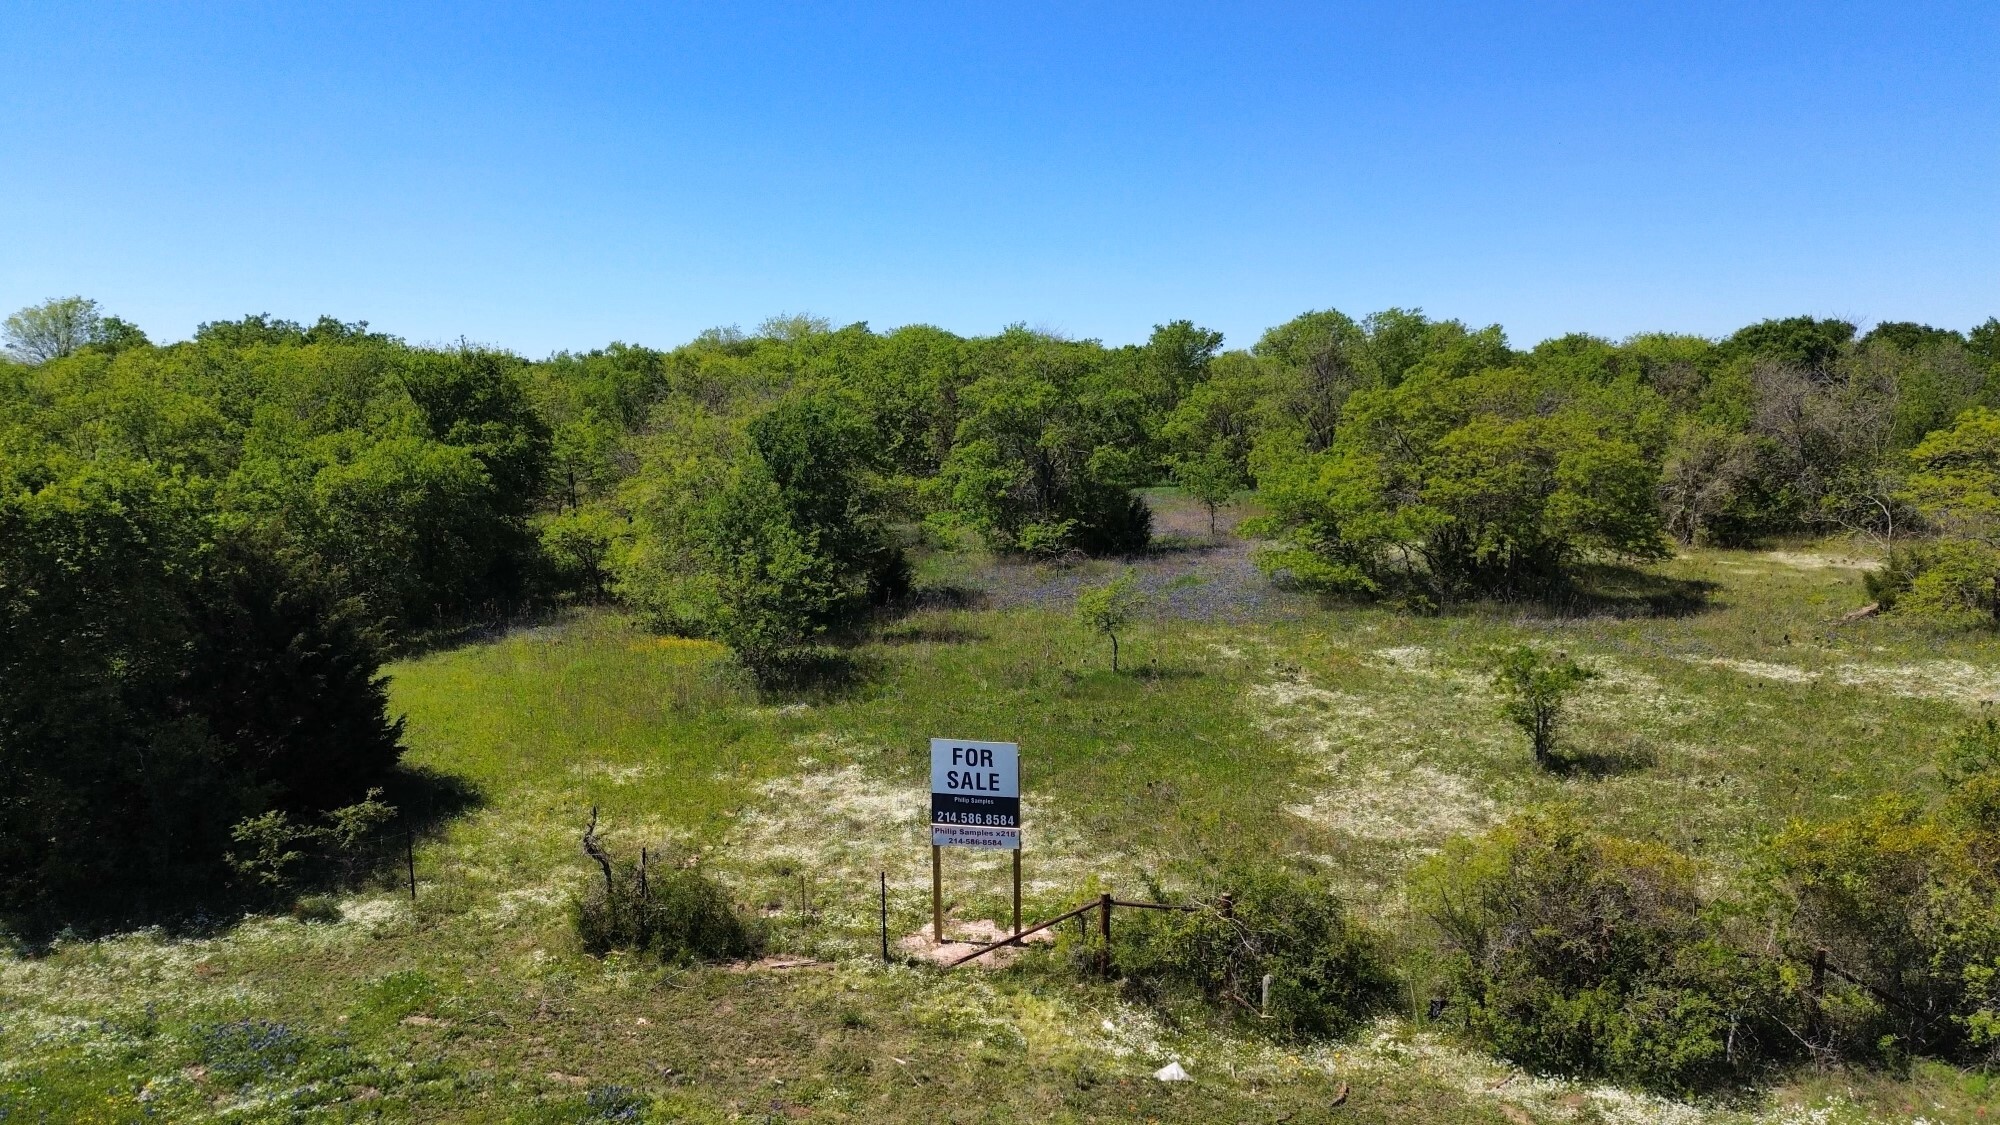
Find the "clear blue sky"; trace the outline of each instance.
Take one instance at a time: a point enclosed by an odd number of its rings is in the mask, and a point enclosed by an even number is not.
[[[1017,321],[1119,344],[1181,316],[1225,332],[1234,347],[1303,309],[1407,307],[1507,328],[1517,345],[1574,329],[1616,337],[1650,328],[1720,334],[1753,319],[1804,312],[1966,327],[2000,311],[2000,3],[1373,4],[751,6],[192,4],[5,4],[0,16],[0,308],[81,292],[164,340],[245,312],[361,319],[419,342],[467,337],[537,355],[620,340],[671,346],[703,328],[797,310],[884,328],[917,321],[975,334]]]

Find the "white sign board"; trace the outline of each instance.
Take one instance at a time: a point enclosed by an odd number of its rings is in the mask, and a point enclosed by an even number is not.
[[[1017,744],[935,738],[931,740],[931,829],[933,845],[1016,851],[1020,845],[1019,749]]]

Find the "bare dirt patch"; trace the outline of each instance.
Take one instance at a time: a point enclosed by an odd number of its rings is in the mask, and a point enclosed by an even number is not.
[[[1846,663],[1824,673],[1787,664],[1744,659],[1712,658],[1697,661],[1758,678],[1793,684],[1813,683],[1827,677],[1844,686],[1906,697],[1938,699],[1968,704],[1988,704],[2000,699],[2000,673],[1960,660],[1935,660],[1893,665]]]
[[[1744,659],[1712,658],[1701,662],[1711,665],[1726,668],[1744,675],[1786,683],[1809,683],[1818,679],[1819,673],[1791,665]]]
[[[933,938],[928,927],[897,939],[896,948],[909,956],[941,965],[952,963],[977,948],[1000,941],[1011,935],[1011,929],[991,920],[954,921],[947,918],[945,930],[947,940],[940,945]],[[1052,930],[1042,930],[1020,939],[1025,945],[1009,945],[994,949],[971,960],[967,964],[988,969],[1003,968],[1011,964],[1023,954],[1026,945],[1053,943],[1056,937]],[[1024,926],[1034,924],[1024,918]]]
[[[1844,664],[1834,670],[1833,677],[1844,685],[1885,690],[1892,694],[1907,697],[1940,699],[1972,704],[1985,704],[2000,700],[2000,673],[1978,667],[1962,660],[1936,660],[1897,665],[1870,665]]]
[[[1865,556],[1801,551],[1774,550],[1760,553],[1760,557],[1774,564],[1800,570],[1840,569],[1849,570],[1870,570],[1880,565],[1880,559]]]

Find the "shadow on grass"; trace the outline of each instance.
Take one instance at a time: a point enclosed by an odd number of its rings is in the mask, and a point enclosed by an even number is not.
[[[576,602],[568,604],[550,604],[505,615],[494,615],[413,633],[395,639],[387,648],[388,658],[396,660],[415,659],[468,646],[496,641],[514,635],[551,629],[567,621],[588,604],[609,604]]]
[[[1106,698],[1125,697],[1133,688],[1154,685],[1165,685],[1200,679],[1207,674],[1197,666],[1124,663],[1117,671],[1110,668],[1108,660],[1101,665],[1061,670],[1060,679],[1069,694],[1102,695]]]
[[[420,839],[436,838],[449,822],[483,807],[486,803],[485,795],[476,785],[464,778],[419,766],[399,765],[385,782],[383,800],[398,809],[398,816],[389,827],[392,832],[410,832]]]
[[[881,612],[892,619],[898,619],[908,614],[924,610],[961,610],[986,608],[991,599],[985,591],[972,586],[947,583],[922,585],[911,589],[907,595],[892,605],[885,607]]]
[[[990,634],[982,631],[944,624],[899,624],[883,630],[875,637],[880,643],[890,645],[905,645],[925,643],[948,644],[977,642],[990,639]]]
[[[759,696],[767,703],[825,703],[851,699],[879,678],[887,666],[880,657],[852,648],[825,645],[787,656],[783,661],[754,670],[752,677]]]
[[[1671,577],[1632,567],[1597,565],[1581,569],[1567,588],[1546,599],[1550,610],[1561,615],[1581,617],[1594,616],[1665,618],[1688,617],[1715,608],[1714,596],[1721,585],[1708,580]]]
[[[1231,536],[1221,535],[1170,533],[1154,536],[1142,553],[1132,556],[1124,556],[1128,561],[1145,558],[1209,553],[1223,549],[1231,545]]]
[[[1658,755],[1650,746],[1637,744],[1621,747],[1565,750],[1553,755],[1547,768],[1556,775],[1600,779],[1621,776],[1639,772],[1657,765]]]
[[[1634,567],[1601,564],[1583,567],[1558,589],[1542,592],[1492,592],[1441,598],[1414,584],[1400,594],[1373,598],[1317,589],[1282,570],[1269,577],[1272,588],[1314,597],[1323,608],[1375,605],[1395,606],[1416,616],[1443,617],[1485,610],[1545,612],[1557,617],[1682,618],[1720,608],[1715,598],[1722,585],[1708,580],[1670,577]]]
[[[910,618],[926,611],[978,610],[988,608],[991,600],[986,592],[973,586],[944,583],[915,587],[899,600],[875,608],[870,623],[875,627],[872,639],[888,645],[927,643],[961,643],[988,640],[990,635],[981,631],[934,621],[912,622]],[[822,669],[838,678],[852,674],[852,669]]]
[[[18,953],[34,957],[48,953],[58,941],[103,938],[134,930],[153,929],[175,939],[203,939],[225,934],[251,916],[284,912],[302,899],[400,886],[410,845],[438,837],[449,822],[486,804],[479,789],[462,778],[422,767],[398,765],[381,782],[381,800],[395,808],[396,815],[352,850],[335,854],[322,839],[295,842],[301,853],[297,875],[278,888],[248,886],[236,880],[219,861],[211,876],[206,866],[185,873],[190,883],[154,897],[127,896],[121,909],[42,910],[32,918],[13,919],[12,938]],[[293,822],[306,825],[324,823],[320,816],[300,815]],[[0,949],[6,946],[8,933],[0,929]]]
[[[1123,667],[1119,674],[1144,682],[1169,683],[1200,679],[1206,674],[1200,667],[1180,665],[1158,665],[1150,664]]]

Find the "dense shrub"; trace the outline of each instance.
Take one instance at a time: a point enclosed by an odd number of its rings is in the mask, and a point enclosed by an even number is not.
[[[240,534],[222,534],[211,551],[188,609],[197,640],[184,669],[192,708],[230,749],[230,767],[258,780],[275,807],[308,814],[354,803],[389,774],[401,756],[402,719],[390,720],[382,639],[370,624],[364,603],[309,566],[311,561],[286,557],[276,545]]]
[[[1987,719],[1963,730],[1941,762],[1952,789],[1939,806],[1928,809],[1907,796],[1888,795],[1853,817],[1822,824],[1792,824],[1772,847],[1776,878],[1789,910],[1786,929],[1797,956],[1825,947],[1835,963],[1868,983],[1835,979],[1822,1022],[1828,1047],[1870,1054],[1878,1048],[1992,1058],[2000,1047],[2000,768],[2000,724]]]
[[[317,823],[299,822],[278,808],[239,821],[231,830],[231,850],[224,855],[245,891],[282,902],[301,886],[312,883],[340,885],[350,883],[381,859],[382,828],[396,817],[397,809],[381,800],[382,790],[372,788],[360,802],[327,811]]]
[[[1348,1031],[1383,1003],[1390,989],[1375,939],[1346,913],[1340,901],[1321,880],[1278,868],[1242,873],[1231,883],[1234,898],[1227,914],[1214,903],[1192,912],[1131,911],[1120,914],[1114,933],[1114,962],[1127,988],[1150,1002],[1181,1010],[1196,1002],[1223,1019],[1241,1019],[1282,1036],[1340,1035]],[[1265,975],[1272,977],[1266,1019],[1257,1019]]]
[[[1698,893],[1693,863],[1661,846],[1594,834],[1573,813],[1559,809],[1520,816],[1477,841],[1458,841],[1419,872],[1415,884],[1420,910],[1437,928],[1450,960],[1451,1008],[1465,1031],[1501,1055],[1537,1070],[1601,1076],[1676,1092],[1710,1086],[1786,1049],[1780,977],[1768,961],[1740,956]]]
[[[639,952],[668,963],[739,958],[755,954],[762,947],[762,935],[757,925],[740,914],[722,887],[692,867],[662,866],[642,871],[638,864],[614,864],[610,881],[595,880],[589,892],[571,901],[572,922],[582,948],[596,956],[616,950]]]

